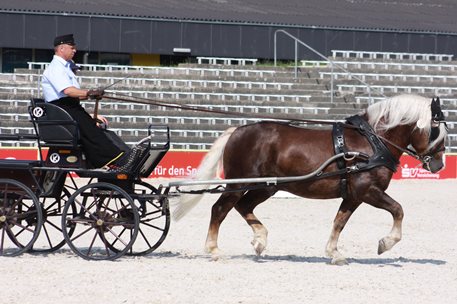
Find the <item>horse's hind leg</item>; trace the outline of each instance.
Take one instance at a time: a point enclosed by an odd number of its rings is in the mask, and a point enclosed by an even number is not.
[[[335,265],[342,265],[347,264],[347,262],[343,255],[338,251],[337,246],[339,237],[341,232],[344,228],[346,224],[350,217],[360,204],[360,202],[344,199],[341,204],[338,211],[333,223],[331,234],[326,247],[326,253],[328,257],[332,258],[331,263]]]
[[[263,252],[266,247],[267,243],[267,239],[268,231],[260,221],[254,214],[253,211],[255,207],[266,200],[273,195],[277,191],[273,190],[262,189],[260,190],[252,190],[248,192],[236,203],[235,208],[241,215],[252,229],[254,233],[254,237],[251,243],[253,246],[255,251],[258,256]]]
[[[381,254],[389,250],[397,243],[401,240],[402,236],[402,222],[404,214],[401,205],[384,192],[382,192],[379,196],[373,197],[372,196],[365,199],[365,202],[377,208],[384,209],[391,213],[393,220],[393,225],[390,233],[379,241],[378,250],[378,254]]]
[[[217,242],[220,225],[225,218],[228,213],[238,201],[243,194],[242,192],[226,192],[221,195],[212,208],[210,223],[206,240],[205,247],[206,252],[210,253],[215,261],[219,258],[220,253]]]

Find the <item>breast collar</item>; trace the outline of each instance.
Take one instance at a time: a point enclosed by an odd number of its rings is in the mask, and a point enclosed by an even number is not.
[[[358,131],[360,133],[367,138],[373,150],[373,155],[369,158],[367,162],[362,163],[358,164],[359,170],[367,170],[379,166],[383,166],[389,169],[394,172],[396,172],[399,162],[393,155],[381,139],[377,136],[372,128],[367,121],[363,119],[360,115],[354,115],[346,119],[346,123],[355,127]]]

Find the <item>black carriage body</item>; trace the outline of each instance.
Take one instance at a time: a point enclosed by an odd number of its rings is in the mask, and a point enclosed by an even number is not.
[[[66,242],[78,255],[88,259],[114,259],[125,253],[139,255],[148,253],[156,249],[163,241],[168,232],[170,221],[167,196],[169,189],[156,188],[140,180],[148,177],[167,152],[169,148],[170,138],[168,126],[149,125],[148,137],[140,142],[143,148],[136,166],[129,172],[122,173],[92,168],[85,158],[79,139],[78,125],[64,109],[40,99],[33,99],[29,108],[29,114],[35,130],[35,135],[16,134],[12,135],[0,135],[0,140],[36,140],[38,148],[38,160],[27,160],[5,159],[0,160],[0,186],[5,186],[0,192],[4,197],[22,197],[19,193],[27,192],[33,201],[40,201],[41,208],[33,207],[40,210],[40,219],[29,220],[29,225],[42,225],[47,230],[45,225],[49,223],[48,229],[61,227],[64,239],[57,242],[50,239],[47,231],[38,237],[39,227],[35,230],[32,240],[25,246],[16,240],[12,244],[21,250],[12,250],[17,253],[27,250],[50,252],[62,247]],[[86,231],[90,226],[102,240],[102,246],[108,246],[101,252],[108,252],[108,256],[93,256],[89,253],[80,252],[75,240],[70,237],[81,224]],[[106,130],[108,137],[123,150],[129,149],[114,132]],[[89,178],[88,184],[80,188],[73,179],[74,175],[84,178]],[[91,205],[91,200],[101,205],[94,212],[84,217],[84,213]],[[7,203],[0,206],[0,223],[10,208]],[[145,230],[152,228],[158,240],[152,241],[146,238]],[[119,236],[113,240],[109,241],[110,234],[116,226],[120,227]],[[35,248],[33,243],[43,237],[43,242],[48,243],[46,248]],[[137,234],[141,236],[141,246],[132,246]],[[131,238],[128,242],[119,241],[122,235],[130,234]],[[65,183],[69,176],[73,183],[69,188]],[[51,218],[58,216],[59,224]],[[129,245],[119,249],[119,244]],[[112,208],[106,208],[110,204],[114,204]],[[2,250],[1,255],[8,255]],[[82,247],[88,247],[86,242]],[[130,232],[124,234],[125,229]],[[112,212],[111,217],[107,213]]]

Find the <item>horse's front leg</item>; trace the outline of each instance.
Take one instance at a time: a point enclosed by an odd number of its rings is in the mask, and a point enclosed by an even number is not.
[[[326,253],[328,257],[332,258],[331,264],[338,265],[343,265],[348,264],[344,256],[338,251],[337,246],[340,235],[350,217],[360,204],[360,202],[355,202],[350,200],[344,199],[341,204],[334,220],[332,230],[326,248]]]
[[[378,254],[381,254],[389,250],[397,243],[401,240],[402,236],[402,222],[404,215],[404,213],[401,205],[384,192],[379,195],[374,197],[372,196],[368,197],[365,202],[377,208],[383,209],[391,213],[393,218],[393,225],[391,230],[389,234],[385,237],[380,240],[378,246]]]

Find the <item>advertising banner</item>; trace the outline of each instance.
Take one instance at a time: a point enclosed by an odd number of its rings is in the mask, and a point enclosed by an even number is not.
[[[31,149],[6,148],[0,148],[0,159],[7,159],[28,160],[37,160],[38,158],[38,150],[33,148]]]
[[[422,168],[422,164],[414,158],[408,155],[403,155],[400,160],[400,164],[396,172],[393,177],[395,179],[440,179],[457,178],[457,168],[456,163],[457,159],[457,155],[446,155],[444,159],[445,163],[445,168],[440,171],[436,173],[432,173]]]

